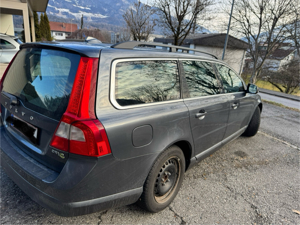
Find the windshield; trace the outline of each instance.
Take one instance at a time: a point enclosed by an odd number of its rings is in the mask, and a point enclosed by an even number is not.
[[[3,91],[7,92],[19,98],[26,107],[29,108],[46,116],[59,120],[67,107],[74,80],[79,62],[81,56],[63,51],[35,48],[28,48],[20,51],[17,56],[8,72],[3,84]]]

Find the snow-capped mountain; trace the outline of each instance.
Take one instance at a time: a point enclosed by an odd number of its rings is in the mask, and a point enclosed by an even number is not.
[[[49,0],[47,10],[47,14],[66,19],[70,19],[80,20],[81,16],[84,15],[84,21],[91,22],[98,22],[111,24],[116,25],[121,25],[123,22],[123,18],[122,16],[129,6],[133,4],[134,0]]]
[[[80,24],[80,19],[83,14],[85,27],[90,27],[88,26],[96,27],[101,29],[104,28],[110,30],[118,29],[118,27],[125,27],[125,22],[122,16],[125,12],[136,0],[49,0],[48,6],[46,11],[48,16],[50,20],[54,21],[74,23]],[[206,33],[210,33],[212,32],[202,26],[198,30],[199,33],[205,32]],[[155,26],[155,34],[162,34],[163,32],[159,26]],[[153,19],[159,19],[159,15],[153,15]]]

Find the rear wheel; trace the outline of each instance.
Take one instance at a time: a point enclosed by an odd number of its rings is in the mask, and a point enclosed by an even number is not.
[[[255,135],[258,131],[260,124],[260,109],[258,106],[255,110],[255,111],[247,128],[245,131],[242,135],[245,136],[250,137]]]
[[[181,186],[183,180],[185,169],[185,159],[182,150],[177,146],[172,146],[161,154],[154,164],[148,176],[144,185],[144,191],[138,203],[142,207],[147,210],[151,212],[157,212],[162,210],[168,206],[173,200],[176,196]]]

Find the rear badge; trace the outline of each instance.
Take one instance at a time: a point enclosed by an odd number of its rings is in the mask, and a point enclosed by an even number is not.
[[[62,159],[65,159],[65,157],[64,153],[61,153],[53,149],[52,148],[52,153],[57,155],[58,156]]]

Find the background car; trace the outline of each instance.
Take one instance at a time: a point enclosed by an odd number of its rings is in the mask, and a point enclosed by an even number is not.
[[[6,35],[7,34],[0,34],[0,63],[9,63],[17,52],[18,52],[20,48],[20,44],[23,44],[21,40],[18,37]]]

